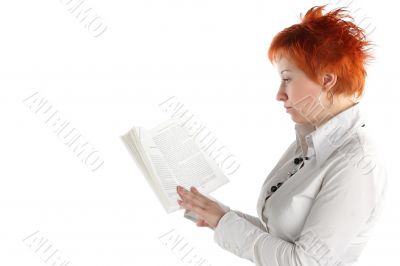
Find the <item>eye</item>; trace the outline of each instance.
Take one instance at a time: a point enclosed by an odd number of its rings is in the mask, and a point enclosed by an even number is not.
[[[281,79],[285,82],[287,82],[291,79]]]

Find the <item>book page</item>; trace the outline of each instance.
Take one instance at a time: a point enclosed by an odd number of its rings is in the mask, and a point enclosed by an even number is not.
[[[164,192],[161,190],[161,186],[158,179],[153,172],[153,168],[151,164],[149,159],[144,151],[142,144],[143,139],[146,131],[144,128],[138,127],[133,127],[129,132],[122,136],[121,136],[123,141],[125,145],[128,149],[133,157],[136,164],[139,168],[150,184],[154,191],[160,199],[164,206],[164,202],[163,196]]]
[[[229,181],[216,164],[208,155],[201,150],[199,146],[192,137],[188,135],[187,130],[178,123],[182,122],[178,119],[170,119],[153,129],[148,131],[143,141],[143,146],[147,153],[152,164],[156,171],[164,190],[173,205],[179,206],[176,201],[179,197],[176,192],[176,187],[178,184],[188,189],[194,185],[202,193],[207,194]]]

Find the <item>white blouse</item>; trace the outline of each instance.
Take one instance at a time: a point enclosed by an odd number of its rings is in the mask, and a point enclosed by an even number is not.
[[[339,113],[317,128],[295,123],[296,140],[290,145],[267,177],[261,189],[257,206],[258,218],[230,208],[219,202],[227,211],[214,230],[214,240],[218,245],[240,257],[251,261],[260,266],[323,265],[353,265],[357,260],[371,234],[373,226],[382,210],[387,181],[386,171],[376,146],[368,135],[368,126],[360,114],[360,102]],[[295,165],[294,159],[305,155],[309,160],[304,159],[302,163]],[[282,182],[275,192],[270,191],[272,187]],[[299,170],[291,176],[287,172]]]

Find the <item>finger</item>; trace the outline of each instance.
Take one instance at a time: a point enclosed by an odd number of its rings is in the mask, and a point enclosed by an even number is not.
[[[204,227],[209,226],[209,224],[204,220],[202,219],[197,221],[197,226]]]
[[[200,193],[196,187],[192,186],[190,189],[191,192],[198,197],[199,201],[205,204],[208,202],[212,201],[212,200]]]
[[[197,188],[193,186],[190,188],[190,191],[199,197],[204,199],[208,199],[209,201],[209,199],[199,192]]]
[[[178,200],[178,204],[185,209],[186,209],[195,213],[199,216],[197,217],[203,218],[206,213],[205,209],[198,205],[199,204],[190,200],[182,200],[184,201]]]
[[[182,198],[185,203],[202,208],[206,207],[206,203],[210,200],[208,199],[203,196],[197,191],[199,193],[193,192],[192,188],[190,191],[184,188],[180,190],[176,190],[178,191],[178,195]]]
[[[204,219],[200,219],[196,222],[198,222],[198,224],[203,225],[207,225],[208,224]]]
[[[198,227],[209,227],[207,225],[203,224],[197,224]]]

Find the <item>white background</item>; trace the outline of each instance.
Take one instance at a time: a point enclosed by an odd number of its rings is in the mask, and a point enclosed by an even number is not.
[[[328,3],[323,1],[287,1],[167,0],[102,1],[86,0],[84,4],[96,11],[108,29],[96,39],[67,9],[65,1],[54,0],[38,1],[4,1],[0,10],[0,122],[0,265],[51,265],[22,240],[37,231],[50,242],[71,265],[121,266],[128,265],[188,265],[158,238],[173,229],[212,266],[253,264],[225,251],[213,242],[213,230],[200,228],[183,217],[183,210],[167,215],[122,143],[118,137],[133,126],[152,127],[170,117],[158,107],[162,101],[174,95],[213,132],[240,161],[241,167],[230,179],[229,183],[212,194],[215,198],[234,209],[256,215],[256,203],[262,182],[294,137],[294,124],[280,102],[275,99],[280,80],[277,70],[268,60],[266,54],[271,38],[283,28],[299,22],[299,16],[313,6]],[[385,209],[363,254],[358,265],[393,265],[398,263],[400,184],[395,166],[398,162],[398,96],[398,79],[397,26],[392,21],[399,16],[391,1],[353,1],[348,9],[358,12],[358,22],[367,16],[373,30],[369,37],[378,45],[375,49],[376,62],[367,68],[366,94],[362,102],[369,129],[384,152],[389,176],[389,187]],[[93,172],[55,135],[47,124],[22,101],[36,91],[46,99],[103,155],[104,166]],[[343,1],[329,7],[343,6],[351,1]]]

